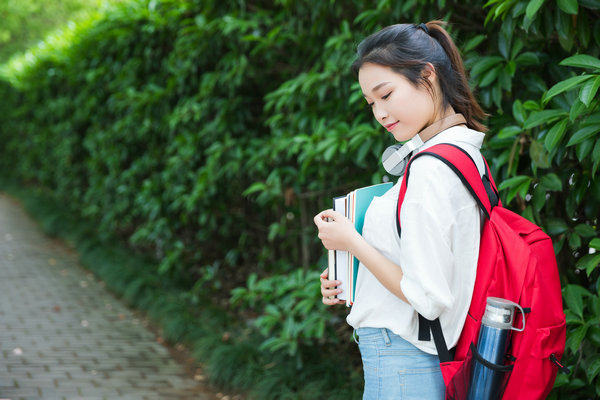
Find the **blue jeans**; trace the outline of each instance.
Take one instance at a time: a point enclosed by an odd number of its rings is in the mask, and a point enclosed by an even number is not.
[[[445,386],[439,364],[439,358],[435,355],[428,354],[420,350],[399,336],[384,328],[358,328],[356,332],[363,365],[365,385],[363,400],[434,399],[444,399],[445,393]]]

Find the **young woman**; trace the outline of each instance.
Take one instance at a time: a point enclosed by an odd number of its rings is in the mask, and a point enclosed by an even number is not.
[[[456,345],[468,311],[475,279],[482,222],[482,217],[476,203],[454,172],[442,162],[433,157],[420,157],[410,165],[410,180],[401,209],[402,235],[398,236],[396,225],[396,211],[401,179],[383,196],[374,198],[366,214],[362,237],[344,216],[331,210],[325,210],[314,217],[323,244],[328,249],[349,251],[360,260],[355,301],[346,321],[355,329],[363,363],[365,382],[364,399],[443,399],[445,390],[434,341],[418,341],[418,313],[431,321],[439,317],[448,349]],[[479,121],[486,116],[471,93],[458,50],[439,20],[424,24],[402,24],[390,26],[366,38],[358,47],[357,59],[353,64],[365,99],[378,122],[398,141],[406,141],[456,114],[463,114],[466,123],[442,130],[412,154],[439,143],[452,143],[467,151],[483,174],[484,166],[480,150],[486,128]],[[325,305],[335,305],[343,302],[331,297],[340,293],[339,282],[329,280],[326,269],[321,276],[321,291]]]

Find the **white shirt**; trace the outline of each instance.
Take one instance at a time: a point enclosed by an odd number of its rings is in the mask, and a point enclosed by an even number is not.
[[[374,198],[366,213],[363,234],[364,239],[391,261],[402,268],[404,278],[398,283],[409,303],[402,301],[383,286],[361,262],[356,287],[355,301],[346,320],[355,330],[362,327],[387,328],[427,353],[437,354],[433,340],[427,342],[418,340],[418,313],[431,320],[439,317],[448,349],[456,346],[470,305],[476,272],[482,223],[482,214],[475,201],[455,173],[441,161],[432,156],[424,156],[415,160],[410,166],[410,176],[404,201],[401,210],[402,238],[398,237],[396,225],[396,211],[401,179],[383,196]],[[428,141],[419,151],[439,143],[449,143],[457,145],[466,150],[476,163],[481,176],[485,170],[480,150],[485,134],[467,128],[458,126],[447,129]]]

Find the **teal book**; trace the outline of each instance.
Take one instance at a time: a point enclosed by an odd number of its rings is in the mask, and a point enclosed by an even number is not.
[[[334,198],[334,210],[343,214],[354,223],[356,230],[362,235],[365,217],[366,212],[374,197],[380,197],[385,193],[393,186],[393,182],[386,182],[357,189],[344,196]],[[329,279],[336,279],[342,282],[340,288],[344,291],[336,297],[346,301],[346,305],[350,306],[354,303],[354,299],[356,284],[360,261],[350,253],[343,251],[335,251],[329,258],[329,268],[330,274]]]

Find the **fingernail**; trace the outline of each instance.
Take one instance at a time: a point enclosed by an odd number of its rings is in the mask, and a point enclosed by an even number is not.
[[[341,293],[342,291],[342,289],[337,289],[337,293]]]

